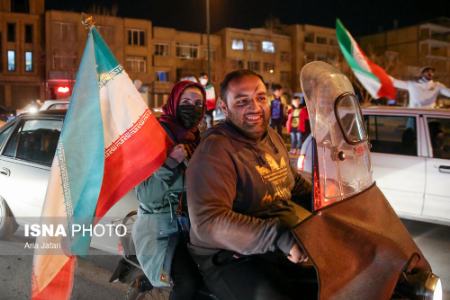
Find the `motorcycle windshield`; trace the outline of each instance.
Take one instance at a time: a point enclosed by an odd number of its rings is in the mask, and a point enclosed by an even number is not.
[[[315,182],[315,190],[314,209],[316,210],[356,194],[370,187],[373,183],[369,147],[360,107],[351,84],[347,77],[329,64],[317,61],[307,64],[302,69],[300,79],[310,119],[311,131],[316,143],[314,174]]]

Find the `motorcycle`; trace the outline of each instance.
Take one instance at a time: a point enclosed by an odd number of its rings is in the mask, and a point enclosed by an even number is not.
[[[346,76],[329,64],[317,61],[305,65],[301,72],[300,79],[310,119],[311,131],[313,139],[313,165],[312,172],[313,192],[312,215],[293,229],[294,236],[306,252],[317,272],[319,283],[319,299],[442,299],[442,286],[439,277],[432,273],[431,267],[372,178],[372,172],[368,140],[360,107],[351,83]]]
[[[291,230],[295,238],[308,257],[308,262],[302,264],[306,268],[314,268],[315,272],[313,280],[317,280],[317,291],[314,299],[363,299],[367,300],[392,299],[415,299],[442,300],[442,285],[440,279],[433,273],[429,264],[372,178],[372,173],[368,140],[359,104],[355,96],[352,85],[346,76],[330,65],[323,62],[311,62],[302,68],[300,79],[309,113],[313,147],[313,165],[311,179],[313,188],[312,199],[303,206],[310,211],[303,220]],[[167,299],[169,290],[153,287],[143,273],[133,253],[134,246],[129,233],[121,239],[124,256],[110,280],[129,284],[127,299],[140,299],[144,296],[150,296],[149,299]],[[126,216],[122,222],[127,228],[132,225],[136,212]],[[197,293],[204,299],[218,299],[205,289]],[[304,297],[303,291],[299,287],[299,297]]]

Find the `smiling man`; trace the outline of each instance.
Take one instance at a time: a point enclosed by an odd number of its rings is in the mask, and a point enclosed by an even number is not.
[[[227,74],[221,85],[222,108],[227,121],[209,130],[192,158],[187,171],[187,194],[189,214],[191,222],[190,238],[192,255],[199,265],[207,285],[219,299],[293,299],[292,288],[286,285],[285,275],[292,271],[297,272],[299,268],[294,264],[307,258],[295,243],[289,229],[297,224],[309,214],[292,200],[294,198],[305,199],[311,190],[310,186],[290,168],[288,153],[280,136],[269,127],[270,111],[266,87],[261,76],[249,70],[239,70]]]

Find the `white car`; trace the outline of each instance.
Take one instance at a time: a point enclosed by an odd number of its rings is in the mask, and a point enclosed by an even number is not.
[[[450,109],[415,109],[395,107],[368,107],[362,109],[371,147],[371,157],[373,169],[373,177],[398,215],[404,218],[441,224],[450,225]],[[312,139],[310,135],[303,144],[297,164],[298,171],[311,172],[312,166]]]
[[[42,105],[39,109],[40,111],[51,110],[67,110],[69,106],[69,98],[65,98],[67,99],[49,100],[45,100]]]
[[[7,238],[17,229],[17,225],[36,223],[41,214],[46,192],[51,165],[56,148],[66,111],[50,110],[31,114],[23,114],[0,128],[0,238]],[[137,209],[139,203],[131,191],[109,211],[104,218],[104,222],[118,224],[127,213]],[[118,253],[118,238],[99,238],[93,237],[92,246],[105,251],[116,254]]]

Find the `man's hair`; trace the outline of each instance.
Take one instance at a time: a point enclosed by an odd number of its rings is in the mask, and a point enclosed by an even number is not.
[[[272,90],[274,91],[283,89],[281,88],[283,87],[279,84],[274,83],[273,85],[272,83]]]
[[[426,66],[422,67],[420,71],[420,75],[423,75],[426,71],[431,70],[434,72],[435,72],[435,68],[434,68],[430,66]]]
[[[253,76],[259,78],[265,85],[263,77],[259,74],[253,71],[246,69],[239,69],[241,70],[236,70],[231,72],[227,74],[226,75],[223,81],[221,82],[220,87],[220,92],[222,100],[226,104],[227,104],[227,100],[226,99],[229,85],[232,81],[240,79],[244,77],[249,77]]]
[[[205,72],[201,72],[199,75],[199,77],[202,77],[207,76],[209,75]]]
[[[298,96],[294,96],[293,99],[294,100],[300,100],[302,99]]]

